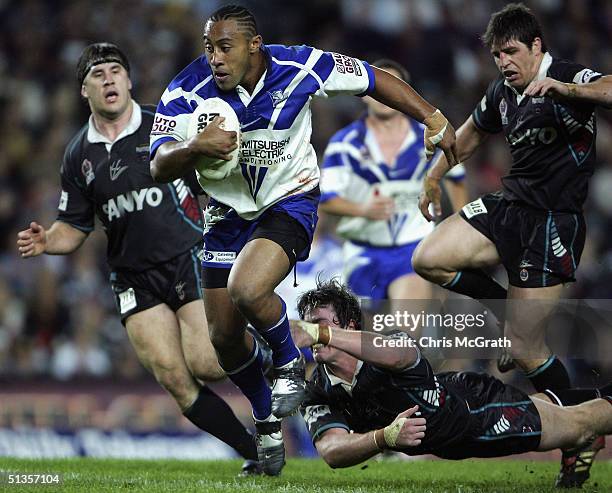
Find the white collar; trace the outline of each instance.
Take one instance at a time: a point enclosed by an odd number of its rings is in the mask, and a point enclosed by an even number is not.
[[[538,72],[534,80],[542,80],[545,78],[548,71],[552,63],[553,59],[549,52],[545,52],[539,66]],[[522,100],[524,96],[520,93],[511,85],[510,85],[506,79],[504,79],[504,84],[512,90],[516,94],[518,103]]]
[[[241,85],[236,86],[236,91],[242,102],[246,107],[250,103],[257,94],[263,89],[267,72],[267,68],[260,78],[255,87],[252,93],[253,94],[249,94],[247,90]]]
[[[127,125],[114,141],[110,141],[107,137],[102,134],[96,129],[93,114],[89,117],[89,126],[87,134],[87,140],[91,143],[102,143],[106,144],[108,149],[114,143],[125,137],[134,133],[139,129],[142,121],[142,115],[140,106],[133,100],[131,100],[132,106],[132,113],[129,121]]]
[[[347,381],[335,375],[328,369],[327,365],[323,365],[323,366],[332,386],[336,385],[341,384],[346,391],[350,394],[352,393],[352,389],[355,385],[357,376],[363,365],[363,361],[359,360],[358,359],[352,381],[350,383]]]

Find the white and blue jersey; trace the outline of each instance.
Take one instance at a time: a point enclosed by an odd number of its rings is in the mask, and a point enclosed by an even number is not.
[[[344,245],[345,262],[343,276],[355,294],[376,299],[385,298],[389,284],[399,277],[412,273],[411,256],[418,242],[433,230],[433,224],[426,221],[418,209],[418,199],[424,177],[432,161],[426,160],[423,136],[425,126],[409,118],[409,130],[393,163],[387,163],[372,131],[368,129],[365,116],[336,132],[330,141],[325,152],[322,168],[321,189],[321,203],[337,197],[352,201],[366,202],[376,194],[393,198],[395,205],[395,212],[389,220],[373,220],[363,217],[343,217],[338,224],[337,233],[348,241]],[[463,166],[456,166],[446,176],[452,180],[461,180],[465,177]]]
[[[321,192],[321,203],[338,196],[354,202],[357,196],[360,202],[366,202],[376,193],[393,198],[395,205],[395,214],[388,220],[373,220],[362,217],[345,217],[340,220],[337,231],[339,235],[346,239],[363,244],[380,247],[387,247],[405,245],[421,239],[433,230],[433,225],[425,220],[418,208],[418,197],[422,187],[422,183],[432,161],[426,160],[423,138],[424,126],[416,121],[409,119],[410,130],[401,146],[394,163],[386,163],[373,133],[367,128],[365,116],[343,128],[332,137],[325,152],[322,167]],[[464,176],[463,166],[456,166],[445,176],[454,180],[462,180]]]
[[[224,180],[202,182],[203,188],[214,200],[230,207],[242,218],[248,220],[256,219],[269,207],[280,201],[315,189],[319,183],[319,170],[315,153],[310,141],[312,131],[310,105],[313,97],[327,97],[339,94],[364,95],[374,90],[374,71],[367,63],[350,57],[305,46],[264,45],[261,49],[265,56],[267,68],[251,95],[240,85],[230,91],[221,91],[215,84],[209,64],[205,56],[198,57],[174,79],[163,94],[158,106],[154,125],[151,134],[151,156],[164,141],[186,141],[189,117],[203,100],[214,97],[222,98],[235,110],[241,125],[240,165]]]

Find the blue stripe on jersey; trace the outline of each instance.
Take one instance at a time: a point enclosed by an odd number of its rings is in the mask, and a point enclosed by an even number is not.
[[[474,439],[482,441],[487,441],[500,440],[509,438],[520,437],[537,436],[541,435],[541,431],[531,431],[533,432],[514,433],[498,435],[499,436],[489,436],[485,435],[481,436],[478,436]]]
[[[424,156],[423,128],[416,122],[409,119],[409,123],[416,134],[415,141],[397,156],[395,166],[390,166],[386,163],[376,163],[388,180],[422,180],[430,166],[430,162],[421,168],[418,177],[414,175]],[[364,116],[336,133],[329,143],[340,143],[351,146],[358,152],[367,148],[366,143],[367,128]],[[350,163],[353,172],[371,184],[380,182],[377,176],[372,173],[367,166],[362,166],[360,162],[347,153],[342,151],[326,155],[322,164],[322,168],[330,168],[343,165],[347,162]]]
[[[477,414],[482,412],[491,408],[508,407],[515,407],[526,406],[534,402],[530,400],[523,400],[525,401],[507,402],[501,402],[491,403],[470,411],[471,414]]]
[[[175,204],[177,211],[182,218],[194,229],[203,235],[203,228],[201,225],[193,223],[193,221],[185,215],[185,213],[181,206],[177,196],[176,191],[172,183],[168,183],[167,186],[170,192],[172,198]]]
[[[332,71],[335,66],[334,60],[331,54],[327,53],[323,53],[317,61],[313,67],[313,70],[321,79],[324,83],[328,79]]]
[[[280,113],[278,118],[274,126],[274,130],[285,130],[290,128],[298,115],[309,101],[311,95],[315,93],[319,88],[319,83],[312,75],[308,74],[297,86],[289,97]]]
[[[211,75],[212,71],[205,56],[203,55],[194,60],[181,71],[170,83],[167,88],[168,92],[180,87],[184,92],[190,92],[201,82]]]
[[[151,145],[150,150],[150,161],[151,159],[152,161],[155,156],[157,150],[163,143],[176,140],[168,136],[168,137],[164,137],[157,140]]]
[[[268,56],[272,56],[280,60],[287,61],[293,61],[301,64],[305,64],[314,48],[304,45],[286,46],[282,45],[272,44],[270,45],[263,45],[262,49]]]
[[[375,74],[371,65],[364,61],[363,62],[363,63],[368,74],[369,81],[368,88],[364,92],[357,95],[359,97],[367,95],[372,93],[375,88],[375,78],[376,80]]]

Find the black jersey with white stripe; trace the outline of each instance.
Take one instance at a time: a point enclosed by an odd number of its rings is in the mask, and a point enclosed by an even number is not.
[[[460,441],[469,430],[470,414],[468,404],[454,387],[448,387],[433,371],[428,361],[421,355],[412,367],[397,372],[375,366],[365,362],[359,362],[353,382],[345,382],[336,377],[325,365],[319,363],[307,386],[307,396],[300,409],[314,442],[328,429],[339,428],[362,433],[387,426],[402,412],[418,404],[420,415],[427,419],[427,432],[420,446],[405,450],[407,454],[416,455],[434,452]],[[405,338],[406,334],[400,333],[392,337]]]
[[[512,158],[512,166],[508,175],[502,178],[504,197],[509,200],[521,202],[538,209],[561,212],[580,212],[587,196],[588,180],[594,171],[596,130],[595,105],[587,102],[568,99],[556,100],[550,97],[530,97],[519,93],[500,77],[489,85],[485,95],[472,114],[475,125],[480,129],[489,133],[503,132],[509,145]],[[579,64],[559,59],[554,59],[545,52],[537,77],[538,80],[548,77],[564,82],[583,84],[597,80],[602,75]]]
[[[153,122],[155,106],[141,106],[132,101],[132,116],[126,128],[113,143],[95,129],[92,117],[67,146],[61,169],[61,181],[62,189],[57,219],[85,232],[94,230],[95,215],[99,218],[108,238],[107,256],[110,268],[141,271],[171,259],[187,251],[202,240],[203,227],[201,214],[196,195],[201,192],[194,173],[168,184],[156,183],[151,176],[149,165],[149,136]]]

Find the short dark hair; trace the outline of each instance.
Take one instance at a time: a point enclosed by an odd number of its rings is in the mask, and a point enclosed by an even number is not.
[[[332,307],[336,313],[338,325],[345,329],[352,320],[354,322],[356,330],[361,330],[361,308],[358,299],[343,285],[334,278],[328,281],[317,280],[316,288],[303,293],[298,299],[297,306],[300,318],[303,320],[306,314],[317,308],[328,305]]]
[[[91,44],[84,49],[78,61],[76,75],[80,86],[82,85],[85,78],[93,66],[103,63],[107,63],[116,62],[123,66],[129,75],[130,69],[129,61],[123,52],[114,44],[105,42]]]
[[[492,15],[487,27],[486,32],[482,35],[482,39],[485,45],[490,49],[495,45],[499,46],[504,44],[513,39],[515,39],[527,45],[530,49],[535,38],[537,37],[541,39],[542,53],[547,51],[546,45],[543,37],[541,25],[530,9],[521,3],[512,3],[507,5],[501,10]]]
[[[383,69],[392,69],[399,73],[402,80],[407,83],[410,83],[411,79],[410,74],[406,68],[398,62],[391,59],[385,58],[381,58],[372,63],[372,65],[378,68]]]
[[[239,28],[247,33],[247,35],[252,37],[258,35],[258,30],[256,20],[253,14],[245,7],[238,5],[227,5],[213,12],[207,20],[205,24],[209,22],[214,22],[233,19],[237,22]]]

